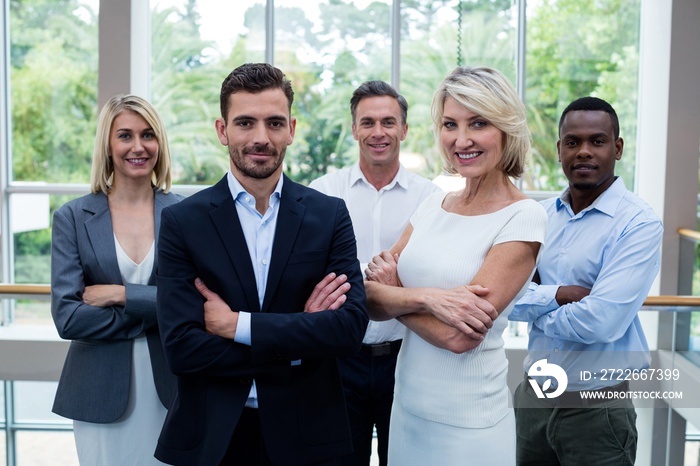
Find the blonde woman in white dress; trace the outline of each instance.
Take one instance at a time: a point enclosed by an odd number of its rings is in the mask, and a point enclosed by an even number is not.
[[[434,97],[432,107],[436,138],[447,170],[464,178],[464,188],[455,192],[433,194],[417,209],[400,239],[391,249],[376,256],[366,269],[368,308],[372,320],[398,318],[407,328],[397,365],[396,384],[389,440],[389,466],[463,465],[504,466],[515,465],[515,422],[506,381],[507,365],[502,336],[512,305],[528,287],[545,233],[547,218],[541,206],[521,193],[511,180],[522,175],[531,144],[524,108],[510,82],[494,69],[459,67],[444,79]]]

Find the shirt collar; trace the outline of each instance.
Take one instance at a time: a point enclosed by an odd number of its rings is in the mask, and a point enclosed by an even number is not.
[[[595,209],[611,217],[613,217],[617,208],[627,191],[623,179],[618,176],[611,186],[598,196],[591,205],[581,211],[580,213]],[[570,191],[567,187],[556,200],[556,209],[560,210],[565,207],[570,207]]]
[[[227,179],[229,188],[232,196],[235,201],[239,196],[243,194],[249,194],[243,187],[237,179],[229,169],[227,175]],[[284,176],[280,176],[277,184],[271,196],[279,199],[281,196],[281,191],[283,183]]]
[[[387,190],[393,189],[397,185],[404,189],[408,189],[408,172],[401,163],[397,172],[397,173],[390,183],[382,189]],[[350,179],[349,177],[350,187],[361,181],[368,186],[372,186],[367,179],[360,168],[359,163],[355,163],[350,170]]]

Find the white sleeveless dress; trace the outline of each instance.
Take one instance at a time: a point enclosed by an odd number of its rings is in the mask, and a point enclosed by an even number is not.
[[[133,360],[129,399],[126,411],[122,417],[115,422],[105,424],[74,421],[74,432],[80,466],[160,466],[165,464],[153,457],[157,442],[167,411],[161,402],[156,391],[148,347],[145,333],[133,340]],[[152,245],[147,257],[139,264],[134,263],[121,247],[115,235],[115,241],[118,263],[123,283],[147,284],[153,268],[155,251],[155,241]]]
[[[527,283],[512,302],[496,320],[483,342],[476,348],[463,354],[456,354],[430,344],[407,328],[397,362],[395,392],[391,421],[389,444],[389,466],[507,466],[515,464],[515,422],[506,379],[508,366],[502,335],[514,302],[527,290]],[[411,218],[413,232],[398,262],[399,276],[404,287],[432,287],[448,289],[470,283],[493,245],[512,241],[543,242],[547,223],[546,213],[539,203],[529,199],[516,202],[498,211],[486,215],[464,216],[445,211],[442,206],[445,193],[436,193],[422,203]]]

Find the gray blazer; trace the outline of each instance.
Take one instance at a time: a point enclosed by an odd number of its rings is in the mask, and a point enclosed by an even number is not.
[[[106,194],[98,193],[84,196],[70,201],[55,211],[53,216],[51,270],[51,310],[55,325],[61,338],[72,340],[61,375],[52,412],[71,419],[97,423],[108,423],[119,419],[126,410],[129,397],[132,360],[133,339],[145,332],[147,340],[156,388],[163,406],[169,407],[175,388],[175,379],[167,367],[156,321],[156,294],[155,279],[156,261],[148,285],[126,284],[126,306],[98,307],[83,304],[82,296],[85,286],[99,284],[123,284],[117,261],[111,217]],[[159,236],[161,212],[164,207],[178,202],[182,197],[173,194],[155,190],[155,239]]]

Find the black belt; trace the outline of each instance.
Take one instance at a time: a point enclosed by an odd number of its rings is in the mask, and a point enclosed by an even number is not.
[[[567,408],[565,407],[575,408],[595,405],[618,399],[624,398],[626,395],[620,395],[629,391],[629,381],[624,381],[616,385],[589,390],[575,391],[566,391],[555,398],[546,398],[542,401],[547,401],[557,406]],[[527,373],[524,373],[524,379],[528,389],[532,390]],[[583,397],[581,392],[587,392],[590,396]],[[617,392],[618,396],[613,395]],[[599,393],[602,395],[597,395]]]
[[[385,356],[389,355],[398,354],[399,350],[401,346],[402,340],[395,340],[377,344],[362,344],[361,349],[361,353],[366,355],[373,356]]]

